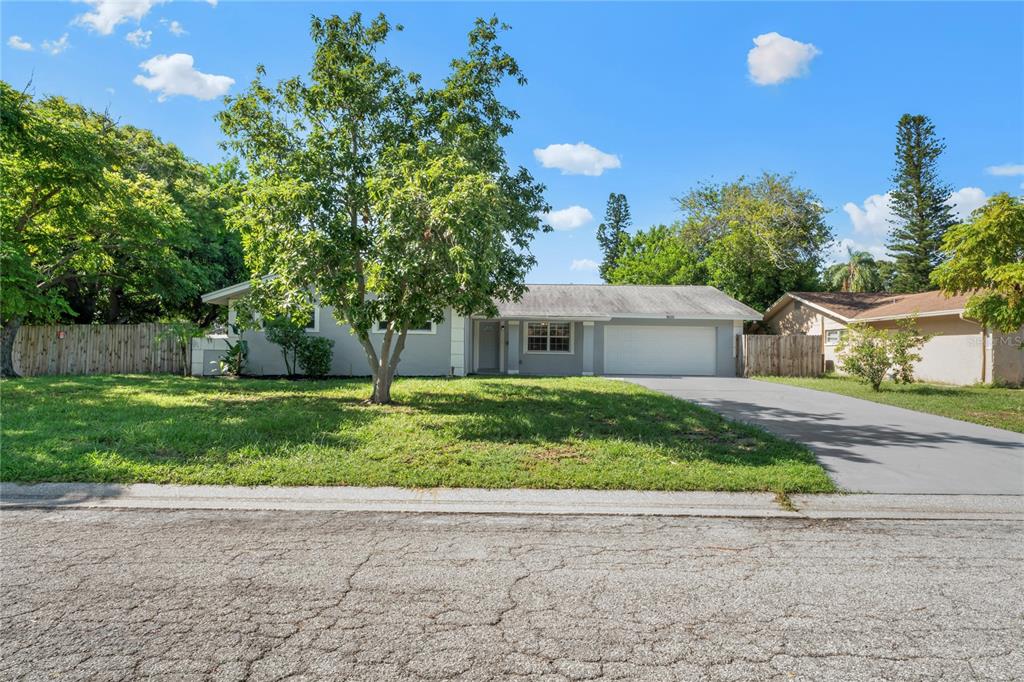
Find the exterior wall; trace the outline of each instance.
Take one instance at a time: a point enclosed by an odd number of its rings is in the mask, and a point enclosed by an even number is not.
[[[525,350],[527,322],[537,319],[504,320],[504,337],[505,359],[502,371],[510,374],[563,376],[597,374],[604,374],[604,330],[610,325],[714,327],[716,338],[716,376],[736,376],[736,332],[742,333],[742,324],[737,325],[732,321],[712,321],[618,318],[610,321],[587,322],[583,321],[573,322],[573,340],[571,353],[530,353]],[[475,367],[470,351],[467,367]]]
[[[454,370],[458,375],[460,368],[456,363],[466,347],[452,341],[453,329],[457,340],[465,338],[465,328],[458,328],[462,318],[454,319],[450,310],[442,323],[435,325],[434,333],[409,333],[399,364],[398,374],[409,376],[445,376]],[[334,320],[332,308],[326,307],[319,310],[319,330],[306,333],[311,336],[322,336],[334,340],[333,356],[330,374],[338,376],[365,376],[371,374],[364,350],[359,342],[349,331],[349,325],[340,325]],[[280,348],[266,340],[262,330],[248,330],[242,337],[248,341],[249,351],[245,374],[254,375],[283,375],[286,371]],[[204,375],[217,374],[217,360],[226,348],[222,341],[202,350],[201,368]],[[383,334],[371,333],[371,341],[379,352]],[[199,367],[194,344],[193,373]],[[209,345],[217,339],[196,339]]]
[[[964,385],[983,382],[982,369],[983,343],[980,326],[976,323],[963,320],[957,316],[947,316],[918,318],[917,325],[922,333],[935,335],[923,347],[920,352],[922,359],[915,367],[915,377],[919,380]],[[896,320],[870,323],[880,329],[896,329]]]
[[[820,334],[822,315],[816,310],[799,301],[790,300],[769,320],[765,320],[764,324],[775,334],[783,335],[790,334],[800,334],[811,335]]]
[[[989,342],[991,346],[991,362],[988,381],[1018,386],[1024,385],[1024,340],[1024,326],[1015,333],[994,333],[989,336]]]

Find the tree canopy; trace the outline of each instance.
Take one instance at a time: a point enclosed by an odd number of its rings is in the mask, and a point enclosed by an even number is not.
[[[252,294],[255,304],[281,313],[307,308],[315,302],[334,307],[336,319],[349,325],[365,351],[374,380],[372,402],[390,402],[390,386],[410,327],[441,320],[449,306],[459,314],[496,314],[494,301],[519,298],[525,290],[525,275],[535,262],[528,246],[541,224],[537,214],[547,210],[540,187],[524,168],[510,169],[499,141],[510,133],[517,114],[498,99],[498,87],[507,79],[526,84],[516,62],[496,41],[504,26],[496,19],[478,20],[468,35],[468,54],[452,61],[449,74],[438,88],[426,88],[418,74],[407,72],[377,54],[396,28],[381,14],[368,22],[357,12],[349,17],[312,18],[310,26],[314,49],[310,74],[267,85],[262,65],[247,91],[228,99],[219,120],[233,150],[244,159],[250,177],[231,220],[242,232],[246,259],[254,273],[274,276],[255,280]],[[369,330],[380,321],[387,323],[378,345],[371,340]]]
[[[885,290],[882,273],[879,268],[879,264],[869,252],[863,251],[857,251],[847,248],[848,259],[846,263],[838,263],[826,268],[823,277],[826,288],[836,291],[851,292],[876,292]]]
[[[700,185],[677,200],[684,219],[670,227],[660,226],[639,232],[626,240],[609,280],[615,283],[682,284],[709,284],[756,308],[765,309],[786,291],[816,289],[824,247],[832,240],[831,231],[824,221],[825,209],[811,191],[795,186],[790,176],[767,173],[753,180],[741,178],[733,182]]]
[[[52,96],[38,100],[0,81],[0,181],[5,189],[0,198],[1,257],[3,294],[0,310],[4,327],[0,364],[4,375],[12,375],[11,352],[17,331],[22,321],[127,322],[182,315],[198,320],[210,314],[199,302],[199,294],[243,277],[239,238],[225,228],[222,207],[231,200],[222,190],[224,182],[237,179],[237,171],[227,167],[208,168],[187,159],[179,150],[143,130],[117,124],[107,116]]]
[[[1005,193],[994,195],[983,207],[976,210],[966,223],[955,225],[946,231],[941,248],[946,260],[932,272],[932,282],[950,295],[972,293],[965,309],[965,317],[977,320],[987,326],[1006,332],[1016,332],[1024,323],[1024,200]]]

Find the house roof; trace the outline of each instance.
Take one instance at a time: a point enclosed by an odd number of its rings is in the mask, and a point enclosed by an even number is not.
[[[744,320],[760,320],[761,314],[711,286],[600,285],[551,284],[532,284],[518,302],[497,302],[500,317],[593,319],[598,320],[613,318]],[[232,298],[238,298],[249,290],[249,282],[244,282],[203,295],[202,302],[224,305]]]
[[[771,317],[791,300],[798,300],[846,322],[858,322],[901,319],[913,316],[936,316],[962,313],[971,294],[948,296],[938,290],[911,294],[840,292],[788,292],[772,305],[765,314],[766,319]]]
[[[728,296],[714,287],[705,286],[533,284],[518,302],[497,302],[500,316],[508,318],[552,318],[605,319],[614,318],[752,320],[762,319],[760,313]]]

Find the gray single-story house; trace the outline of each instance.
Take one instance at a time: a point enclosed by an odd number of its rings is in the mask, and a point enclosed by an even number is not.
[[[438,376],[475,374],[542,375],[617,375],[622,374],[732,376],[736,375],[737,336],[742,334],[743,322],[762,319],[759,313],[711,286],[565,285],[531,285],[520,301],[498,303],[498,317],[460,316],[449,310],[443,321],[410,332],[398,369],[402,375]],[[329,337],[335,341],[331,375],[369,375],[365,353],[347,325],[336,322],[329,307],[317,308],[307,333]],[[244,333],[249,345],[248,374],[277,375],[285,373],[279,347],[268,342],[259,330]],[[217,360],[227,347],[227,336],[213,335],[193,341],[192,374],[208,375],[217,374]],[[203,302],[229,306],[248,293],[248,282],[203,295]],[[383,333],[374,328],[378,342]],[[235,314],[229,309],[229,322]]]

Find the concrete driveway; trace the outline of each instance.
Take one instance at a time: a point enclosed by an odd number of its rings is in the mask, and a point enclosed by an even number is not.
[[[810,446],[838,486],[853,492],[948,494],[1024,494],[1024,435],[998,429],[825,392],[740,378],[676,377],[622,377],[628,381],[711,408],[725,417],[755,424],[778,435]]]

